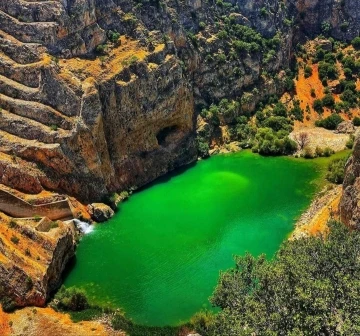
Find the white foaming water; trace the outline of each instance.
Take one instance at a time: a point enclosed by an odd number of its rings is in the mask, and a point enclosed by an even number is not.
[[[87,234],[92,232],[94,228],[93,225],[90,224],[86,222],[81,221],[77,219],[73,219],[73,221],[76,226],[82,233]]]

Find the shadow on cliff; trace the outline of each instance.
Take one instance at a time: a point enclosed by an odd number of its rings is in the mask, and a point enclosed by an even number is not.
[[[64,270],[62,275],[61,284],[64,284],[67,278],[72,271],[75,267],[77,263],[77,259],[75,254],[68,262]],[[55,295],[58,289],[57,289],[51,293],[51,298]]]

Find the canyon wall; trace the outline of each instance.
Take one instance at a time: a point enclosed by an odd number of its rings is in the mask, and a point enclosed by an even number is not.
[[[186,0],[182,1],[66,0],[32,2],[21,0],[12,1],[0,0],[0,183],[23,192],[36,194],[45,189],[72,195],[85,202],[96,201],[113,192],[128,189],[135,189],[174,169],[197,159],[196,138],[196,119],[200,109],[224,98],[242,97],[242,111],[252,111],[258,101],[271,94],[281,93],[284,88],[284,73],[291,63],[294,35],[305,34],[311,37],[321,31],[323,21],[330,24],[329,30],[337,37],[348,40],[359,34],[359,6],[356,0],[300,1],[281,2],[274,0],[258,1],[242,0],[225,2],[219,1]],[[260,34],[263,39],[274,45],[264,54],[252,44],[253,51],[236,52],[230,37],[221,34],[222,27],[230,24],[245,26]],[[225,122],[232,123],[238,115],[233,115]]]
[[[343,193],[339,207],[340,211],[340,217],[342,222],[352,227],[360,229],[360,135],[358,132],[356,139],[353,149],[353,152],[346,165],[345,170],[345,176],[343,186]]]

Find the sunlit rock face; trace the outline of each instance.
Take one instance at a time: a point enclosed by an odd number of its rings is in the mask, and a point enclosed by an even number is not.
[[[208,56],[230,53],[228,42],[217,37],[223,9],[214,4],[198,0],[149,2],[140,6],[137,2],[117,0],[73,0],[30,2],[0,0],[0,183],[27,193],[37,193],[45,189],[70,194],[86,202],[99,201],[107,194],[126,189],[135,189],[180,166],[196,160],[196,119],[200,109],[224,98],[242,98],[242,111],[251,112],[259,101],[267,96],[284,92],[283,75],[293,56],[293,40],[299,33],[295,26],[300,26],[300,34],[312,36],[320,32],[324,21],[332,34],[342,39],[350,39],[359,33],[359,6],[356,0],[338,1],[292,1],[285,3],[273,0],[256,2],[248,0],[231,1],[232,6],[238,8],[229,16],[234,23],[251,27],[268,39],[279,33],[279,46],[265,65],[260,52],[244,53],[228,59],[224,62],[210,61]],[[111,40],[111,32],[118,32],[122,38],[110,43],[110,50],[103,50],[103,44]],[[198,35],[196,46],[189,37],[189,33]],[[223,123],[232,123],[236,119],[235,115],[226,119]],[[274,74],[271,78],[264,79],[263,73]]]
[[[0,296],[2,299],[6,298],[17,306],[25,306],[29,305],[44,306],[49,297],[50,293],[58,287],[60,283],[62,273],[69,259],[74,255],[75,243],[74,231],[70,224],[66,224],[62,222],[53,222],[45,218],[40,221],[28,219],[29,220],[12,220],[1,214],[0,220]]]

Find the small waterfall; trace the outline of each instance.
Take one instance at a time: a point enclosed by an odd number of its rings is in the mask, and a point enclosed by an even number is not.
[[[86,222],[78,220],[79,219],[73,219],[73,221],[75,225],[82,233],[87,234],[92,232],[94,228],[93,225],[90,224]]]

